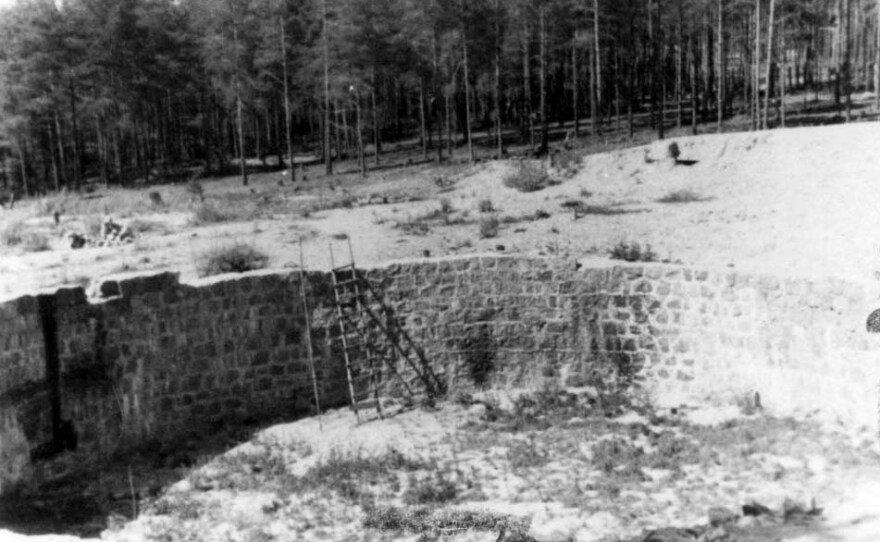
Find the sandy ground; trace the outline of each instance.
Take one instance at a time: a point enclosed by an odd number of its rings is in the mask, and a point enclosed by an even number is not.
[[[199,468],[164,493],[171,512],[148,512],[133,522],[104,532],[102,539],[120,542],[139,542],[147,540],[353,540],[417,540],[417,535],[362,528],[363,508],[325,490],[281,496],[272,488],[231,489],[225,482],[231,475],[225,470],[239,458],[257,457],[269,450],[285,464],[288,473],[299,476],[332,457],[376,457],[391,453],[433,462],[437,471],[464,473],[480,480],[477,491],[461,489],[455,502],[445,505],[448,509],[491,511],[529,520],[529,534],[541,542],[605,542],[637,536],[652,529],[706,525],[708,509],[717,505],[737,512],[742,504],[755,501],[779,511],[787,498],[823,508],[822,521],[804,528],[739,521],[745,528],[735,541],[825,542],[829,541],[874,542],[880,532],[880,467],[870,464],[877,459],[877,448],[865,449],[860,435],[842,433],[839,427],[826,426],[813,436],[828,449],[864,449],[848,460],[817,455],[814,448],[799,441],[788,448],[784,443],[751,448],[745,443],[732,443],[714,466],[684,466],[679,476],[662,469],[645,469],[645,481],[628,485],[615,498],[589,490],[579,493],[576,505],[558,497],[563,486],[587,487],[600,476],[591,463],[591,444],[610,437],[610,433],[584,433],[576,417],[565,422],[564,427],[508,433],[469,428],[483,411],[447,404],[435,411],[410,410],[394,417],[358,424],[352,413],[342,410],[266,429],[249,441]],[[633,412],[611,420],[611,430],[648,450],[643,434],[670,430],[669,426],[655,425]],[[749,418],[733,407],[711,406],[693,410],[684,417],[691,423],[720,431],[718,424]],[[546,460],[527,467],[511,466],[511,450],[531,442],[547,455]],[[497,534],[473,531],[453,534],[446,539],[464,542],[496,540]],[[65,537],[22,537],[0,530],[3,542],[65,542]]]
[[[849,125],[677,138],[682,157],[693,165],[675,165],[665,159],[667,142],[585,158],[572,177],[554,173],[561,183],[527,195],[503,186],[503,178],[516,167],[515,162],[485,162],[474,166],[439,169],[424,166],[335,187],[366,201],[370,194],[413,193],[424,199],[413,202],[363,205],[302,215],[284,214],[240,222],[198,227],[189,225],[189,213],[181,211],[133,215],[155,224],[130,246],[75,249],[66,247],[38,202],[21,205],[13,212],[0,211],[0,227],[15,219],[52,234],[51,251],[31,253],[5,248],[0,253],[0,300],[65,283],[82,283],[111,273],[152,269],[180,270],[183,280],[195,279],[193,260],[207,248],[235,240],[254,244],[270,254],[272,268],[294,267],[299,263],[298,242],[303,238],[306,266],[326,270],[330,265],[328,243],[341,234],[350,236],[358,265],[367,266],[397,259],[495,251],[601,259],[620,240],[650,245],[662,258],[700,266],[813,277],[835,276],[875,284],[880,254],[876,232],[880,230],[880,122]],[[543,501],[528,488],[537,481],[501,472],[491,447],[464,457],[474,467],[499,476],[484,505],[531,517],[533,534],[544,540],[594,540],[637,533],[648,526],[689,525],[705,520],[705,503],[722,501],[733,508],[747,498],[763,498],[768,506],[778,507],[784,496],[817,497],[825,509],[826,531],[786,535],[789,542],[872,541],[880,537],[880,471],[864,466],[853,468],[805,458],[756,458],[752,468],[763,475],[749,479],[724,494],[730,472],[696,473],[660,507],[648,505],[666,489],[662,482],[647,487],[634,499],[630,520],[606,510],[592,514]],[[268,429],[262,437],[282,444],[291,470],[306,469],[335,448],[370,453],[392,447],[403,453],[449,459],[464,412],[452,408],[439,413],[416,412],[356,427],[352,415],[342,411],[311,419]],[[270,519],[263,510],[274,507],[266,493],[233,495],[219,490],[206,493],[214,523],[199,539],[238,540],[236,521],[275,533],[296,532],[301,539],[386,540],[388,534],[365,533],[360,527],[360,511],[324,495],[319,502],[286,502],[283,506],[315,517]],[[544,220],[523,220],[502,224],[498,238],[479,238],[480,201],[489,199],[498,217],[523,217],[541,209],[552,215]],[[277,195],[287,202],[328,197],[316,184],[301,192],[277,187],[277,174],[254,178],[255,195]],[[152,529],[163,531],[162,518],[145,517],[114,533],[112,539],[136,541]],[[561,204],[574,199],[620,213],[576,217]],[[675,190],[692,190],[702,201],[673,204],[656,201]],[[234,180],[205,182],[208,194],[235,190]],[[417,219],[428,224],[427,234],[417,236],[399,226]],[[454,210],[446,217],[424,218],[439,208],[444,197]],[[766,473],[781,470],[799,473],[766,484]],[[439,175],[451,180],[451,187],[441,191],[433,181]],[[337,261],[345,258],[345,244],[336,240]],[[84,217],[65,216],[63,226],[72,227]],[[0,540],[24,540],[8,531],[0,531]]]
[[[177,212],[137,215],[155,224],[131,246],[72,249],[53,237],[51,252],[0,251],[0,297],[7,298],[61,283],[81,283],[111,273],[149,269],[178,269],[185,281],[195,278],[194,262],[204,250],[233,241],[245,241],[268,252],[272,268],[294,267],[299,264],[298,241],[303,238],[306,268],[326,269],[331,265],[328,244],[341,233],[351,237],[357,264],[367,266],[391,260],[455,254],[503,250],[507,253],[560,254],[572,257],[607,257],[608,250],[620,241],[648,243],[660,258],[701,266],[814,277],[834,276],[872,282],[880,253],[875,233],[880,225],[880,123],[862,124],[677,138],[682,158],[696,163],[674,166],[665,158],[667,142],[585,158],[574,177],[555,175],[562,183],[534,193],[521,193],[502,184],[515,162],[488,162],[452,169],[424,167],[387,174],[374,173],[367,182],[342,189],[365,203],[370,194],[413,193],[426,200],[393,204],[374,204],[315,212],[307,217],[280,214],[248,221],[196,227],[188,225],[188,213]],[[256,194],[280,194],[288,200],[317,200],[331,193],[315,188],[295,195],[274,185],[279,174],[258,177],[251,186]],[[479,201],[490,200],[498,218],[522,219],[503,225],[497,238],[482,239],[479,234]],[[36,205],[22,205],[20,210],[0,216],[1,221],[23,216],[29,226],[47,228],[52,218],[38,215]],[[575,218],[562,204],[571,199],[619,212]],[[676,190],[691,190],[704,201],[673,204],[656,201]],[[443,197],[453,206],[448,225],[443,218],[423,219],[438,208]],[[398,226],[421,219],[429,230],[420,236]],[[448,189],[439,191],[432,180],[443,175],[454,183]],[[540,209],[552,214],[549,219],[533,221],[522,218]],[[347,259],[346,244],[335,241],[337,261]],[[235,184],[229,180],[215,182],[218,187]],[[205,191],[216,190],[209,181]]]

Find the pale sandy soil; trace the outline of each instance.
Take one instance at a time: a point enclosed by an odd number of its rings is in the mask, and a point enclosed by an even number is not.
[[[204,250],[236,239],[254,244],[271,254],[273,268],[297,266],[299,239],[304,239],[306,267],[324,269],[330,266],[328,242],[340,234],[350,235],[358,264],[365,266],[396,259],[498,251],[602,259],[618,241],[648,242],[660,257],[700,266],[813,277],[836,276],[875,284],[880,245],[880,123],[850,125],[676,139],[684,158],[696,164],[674,166],[665,159],[666,143],[585,158],[576,174],[540,192],[523,194],[502,185],[515,162],[491,162],[439,170],[426,167],[374,175],[366,183],[350,178],[334,190],[360,196],[389,193],[422,196],[423,201],[359,206],[311,213],[307,218],[290,212],[243,222],[193,227],[184,205],[172,211],[116,213],[151,221],[152,225],[132,245],[74,250],[63,246],[59,231],[80,227],[85,217],[66,213],[58,229],[37,202],[0,214],[0,228],[17,219],[52,236],[52,250],[33,254],[7,249],[0,250],[0,300],[62,283],[81,282],[115,272],[148,269],[178,269],[185,281],[194,278],[194,262]],[[552,497],[563,481],[596,479],[587,451],[570,433],[503,434],[495,443],[484,443],[461,427],[472,414],[450,404],[436,413],[417,411],[356,427],[352,415],[342,410],[315,418],[274,427],[230,454],[248,453],[259,446],[280,454],[291,473],[302,473],[335,449],[354,454],[384,453],[391,447],[401,453],[431,459],[440,467],[480,473],[481,498],[462,498],[455,506],[487,508],[531,519],[531,534],[540,540],[606,540],[639,534],[645,528],[705,523],[708,506],[737,507],[752,498],[778,510],[786,497],[808,502],[814,497],[824,510],[824,527],[801,533],[786,532],[773,539],[803,542],[877,540],[880,534],[880,472],[867,461],[847,465],[835,455],[795,449],[743,455],[740,460],[710,468],[687,469],[673,480],[658,472],[617,501],[586,493],[587,506],[569,506]],[[416,540],[416,536],[363,530],[361,509],[327,490],[278,500],[270,491],[233,492],[222,488],[192,489],[192,476],[174,486],[169,495],[196,501],[201,512],[190,518],[149,515],[104,536],[114,540],[170,539],[215,540]],[[313,181],[302,191],[277,186],[278,174],[265,174],[252,182],[256,198],[267,195],[281,199],[287,207],[332,196]],[[480,239],[478,202],[489,198],[500,217],[521,217],[541,209],[551,214],[550,219],[503,224],[498,238]],[[508,450],[531,437],[551,458],[540,470],[511,469]],[[847,435],[827,426],[821,439],[833,451],[839,442],[876,458],[877,449],[866,449],[861,440],[875,435]],[[446,197],[454,210],[447,218],[428,219],[427,235],[414,235],[397,226],[438,210]],[[575,217],[560,204],[573,198],[626,213]],[[657,202],[666,193],[690,189],[706,200],[676,205]],[[204,182],[208,197],[240,191],[234,180]],[[110,214],[129,203],[132,196],[113,191],[102,197]],[[495,540],[484,533],[463,533],[456,540]],[[440,174],[455,182],[442,193],[433,181]],[[180,188],[160,188],[167,200],[182,197]],[[220,476],[211,462],[196,477]],[[337,257],[344,260],[345,244],[336,240]],[[0,530],[1,540],[16,540],[17,536]],[[585,444],[597,435],[579,434]]]
[[[734,408],[719,406],[691,410],[683,419],[703,427],[701,464],[683,465],[681,469],[643,468],[644,476],[621,484],[622,491],[608,493],[592,445],[616,435],[649,454],[657,444],[646,436],[666,431],[689,438],[681,426],[651,421],[634,413],[624,414],[600,429],[575,416],[547,429],[528,428],[511,433],[481,421],[482,410],[447,404],[437,411],[408,411],[394,417],[358,424],[350,412],[342,410],[266,429],[249,442],[200,467],[172,487],[136,521],[104,532],[102,539],[120,542],[139,542],[147,540],[332,540],[337,541],[418,540],[412,533],[363,529],[364,508],[333,491],[320,489],[288,494],[267,483],[253,487],[248,477],[261,472],[247,465],[267,465],[266,457],[274,458],[288,475],[301,476],[332,457],[357,458],[380,457],[390,453],[429,462],[429,471],[398,475],[404,491],[413,479],[441,471],[458,489],[454,500],[437,506],[450,510],[491,511],[527,521],[529,534],[539,541],[607,542],[637,536],[651,529],[706,525],[708,508],[721,506],[737,513],[742,505],[753,500],[779,511],[787,498],[823,508],[823,520],[804,527],[741,520],[742,530],[730,529],[740,541],[822,542],[826,541],[871,542],[880,534],[880,470],[876,446],[865,445],[867,435],[847,433],[835,426],[814,427],[792,438],[761,433],[761,415],[746,416]],[[754,422],[754,440],[713,440],[712,431],[725,431],[717,423]],[[359,483],[361,490],[374,495],[379,505],[401,505],[400,490],[389,490],[387,482]],[[466,531],[447,534],[446,541],[467,542],[496,540],[497,532]],[[493,392],[498,405],[510,402],[503,392]]]
[[[280,173],[253,177],[254,198],[269,197],[284,201],[280,213],[247,221],[195,227],[188,224],[190,213],[178,205],[173,212],[133,213],[152,225],[135,243],[126,246],[70,249],[57,237],[62,229],[79,229],[85,217],[65,214],[61,228],[51,227],[51,217],[37,211],[41,204],[22,205],[16,211],[0,213],[0,227],[17,219],[52,236],[52,251],[31,253],[7,249],[0,252],[0,299],[63,283],[81,283],[110,273],[146,269],[179,269],[184,280],[195,278],[194,262],[203,251],[233,241],[245,241],[270,253],[272,268],[293,267],[299,264],[298,241],[304,239],[306,268],[327,269],[330,264],[328,244],[336,234],[350,235],[358,265],[370,265],[396,259],[490,251],[513,253],[606,257],[609,249],[621,240],[649,244],[661,258],[695,265],[803,276],[834,276],[872,282],[880,254],[880,241],[872,232],[880,231],[880,123],[861,124],[676,138],[684,159],[696,164],[672,166],[665,158],[667,142],[585,158],[573,178],[556,175],[562,183],[528,195],[503,186],[503,179],[516,165],[511,162],[488,162],[451,168],[420,167],[374,174],[364,183],[351,176],[336,180],[337,190],[317,189],[326,183],[312,178],[303,192],[277,186]],[[344,193],[366,200],[370,194],[405,194],[427,198],[422,201],[372,205],[315,212],[307,218],[283,210]],[[521,217],[540,209],[552,214],[550,219],[503,224],[498,238],[480,239],[478,203],[490,199],[499,217]],[[132,212],[124,199],[146,198],[146,193],[113,191],[87,208],[131,219]],[[440,208],[440,198],[447,198],[453,209],[448,226],[441,217],[427,220],[429,232],[419,236],[395,226],[418,219]],[[560,205],[571,198],[619,210],[622,214],[575,217]],[[210,200],[213,194],[246,193],[234,179],[204,182]],[[656,201],[668,193],[682,189],[694,191],[706,201],[671,204]],[[438,175],[454,181],[452,188],[441,192],[433,182]],[[346,244],[336,241],[336,260],[346,259]],[[180,196],[181,188],[160,188],[167,199]]]

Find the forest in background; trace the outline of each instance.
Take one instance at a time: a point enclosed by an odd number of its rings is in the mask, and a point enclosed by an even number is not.
[[[659,139],[671,127],[723,122],[735,114],[746,114],[754,130],[779,123],[779,97],[794,90],[832,91],[839,116],[849,121],[852,93],[880,88],[880,0],[60,0],[21,0],[0,14],[0,188],[27,195],[100,183],[113,186],[186,179],[196,171],[210,174],[238,170],[247,185],[247,157],[285,167],[295,155],[318,157],[330,175],[335,160],[347,157],[380,161],[384,145],[410,139],[425,159],[445,160],[461,145],[472,161],[477,143],[502,157],[508,144],[523,144],[538,154],[548,152],[550,125],[565,123],[572,136],[601,133],[615,119],[632,129],[635,116],[645,116]]]

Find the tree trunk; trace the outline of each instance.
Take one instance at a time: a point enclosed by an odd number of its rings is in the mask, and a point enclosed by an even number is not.
[[[464,72],[463,76],[464,82],[465,104],[466,108],[465,115],[467,143],[468,147],[468,158],[470,163],[474,163],[475,157],[472,136],[472,131],[471,106],[468,56],[467,35],[467,29],[465,28],[463,34],[463,68]]]
[[[781,127],[785,128],[786,124],[785,109],[786,79],[782,72],[780,71],[779,84],[780,121]],[[784,18],[781,22],[780,37],[780,48],[781,53],[780,70],[782,70],[786,70],[786,59],[787,61],[785,38],[785,22]]]
[[[755,32],[754,81],[754,102],[753,109],[755,113],[754,118],[754,129],[760,129],[761,125],[760,90],[760,38],[761,34],[760,11],[760,0],[756,0],[755,23]]]
[[[539,14],[540,50],[539,74],[540,92],[541,140],[539,151],[542,155],[547,153],[549,145],[549,136],[547,120],[546,97],[546,39],[545,16],[546,6],[542,3],[540,7]]]
[[[495,0],[496,39],[495,48],[495,64],[494,99],[494,111],[496,132],[497,156],[499,160],[503,158],[503,145],[502,124],[501,101],[500,97],[501,93],[501,56],[502,38],[500,24],[501,11],[500,10],[500,0]]]
[[[846,104],[846,114],[845,119],[847,123],[851,121],[851,115],[852,105],[851,96],[852,88],[851,57],[851,0],[846,0],[846,15],[845,38],[844,80],[844,88]]]
[[[371,104],[373,127],[374,151],[375,166],[380,166],[381,145],[380,132],[378,118],[376,92],[375,67],[371,67]]]
[[[428,158],[428,132],[426,122],[425,106],[424,87],[424,82],[422,78],[419,78],[419,110],[420,116],[421,138],[421,144],[423,152],[423,157],[426,161]]]
[[[236,55],[235,77],[234,81],[235,85],[236,104],[237,126],[239,149],[240,174],[243,186],[248,186],[248,180],[244,134],[243,121],[243,105],[240,90],[238,52],[238,41],[237,24],[233,21],[233,33]]]
[[[875,111],[880,112],[880,0],[877,0],[876,4],[875,39],[874,81],[874,105]]]
[[[598,0],[593,0],[593,9],[594,15],[593,19],[594,25],[594,52],[595,74],[595,83],[597,110],[598,117],[594,122],[598,121],[601,128],[601,118],[603,114],[602,109],[602,89],[601,62],[600,37],[600,29],[599,18],[600,16]]]
[[[530,148],[530,152],[534,152],[534,133],[532,103],[530,67],[530,50],[529,37],[528,16],[523,16],[523,40],[522,44],[523,60],[523,80],[524,122],[525,135],[529,142]]]
[[[329,75],[327,12],[327,0],[322,0],[322,50],[324,85],[324,124],[323,128],[324,136],[324,158],[326,173],[329,176],[333,174],[331,145],[330,108]]]
[[[721,133],[723,129],[723,112],[725,79],[724,67],[723,30],[723,0],[718,0],[717,8],[718,12],[717,50],[717,63],[718,67],[716,80],[717,90],[717,132]]]
[[[764,112],[762,124],[763,129],[768,129],[769,103],[770,97],[772,93],[772,83],[771,79],[773,62],[773,46],[774,24],[774,20],[775,0],[770,0],[770,9],[768,21],[767,61],[767,66],[765,71],[767,84],[764,102]]]
[[[579,121],[578,98],[578,74],[577,51],[577,30],[575,32],[572,43],[572,109],[574,125],[574,133],[575,137],[579,137]]]
[[[658,130],[658,139],[665,139],[665,105],[666,83],[665,71],[662,64],[663,58],[663,51],[664,37],[662,29],[662,0],[657,0],[657,17],[658,23],[656,32],[659,45],[655,46],[656,51],[655,54],[655,68],[660,86],[659,107]]]
[[[80,137],[78,123],[78,118],[76,104],[76,97],[73,80],[72,78],[68,78],[70,101],[73,143],[73,173],[74,187],[79,190],[81,181],[81,168],[82,162],[80,148]]]
[[[281,32],[281,45],[283,76],[283,84],[284,114],[285,120],[284,124],[287,158],[289,164],[290,180],[295,182],[296,178],[290,120],[291,116],[290,109],[289,86],[287,59],[285,24],[283,15],[280,22]],[[280,163],[279,166],[284,168],[284,163]]]

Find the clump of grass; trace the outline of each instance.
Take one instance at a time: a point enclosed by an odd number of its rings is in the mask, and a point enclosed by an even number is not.
[[[493,203],[490,199],[484,199],[479,201],[478,205],[478,209],[480,213],[491,213],[496,210]]]
[[[455,483],[444,475],[442,471],[436,471],[431,475],[419,477],[413,474],[409,475],[409,484],[403,495],[403,502],[410,505],[419,504],[444,503],[453,500],[457,495],[457,489]]]
[[[546,169],[543,164],[529,161],[521,161],[514,172],[510,173],[504,180],[504,185],[522,192],[533,192],[541,190],[551,184],[550,177]]]
[[[525,441],[516,441],[508,450],[508,459],[514,471],[519,471],[525,469],[539,467],[547,463],[549,460],[547,452],[538,447],[534,437],[530,437]]]
[[[27,252],[37,252],[49,250],[49,240],[47,236],[38,232],[28,231],[24,223],[20,221],[16,221],[10,223],[0,231],[0,244],[9,247],[19,247]]]
[[[480,237],[484,239],[498,237],[500,222],[496,216],[490,216],[480,220],[479,231],[480,229]]]
[[[396,223],[395,227],[402,230],[406,234],[420,236],[425,235],[430,231],[430,227],[424,218],[410,219]]]
[[[201,182],[197,179],[193,179],[186,184],[185,189],[186,193],[189,194],[190,198],[194,200],[197,199],[203,204],[205,200],[205,195],[204,188]]]
[[[22,248],[27,252],[40,252],[50,250],[49,240],[47,236],[41,233],[35,232],[26,232],[22,242]]]
[[[622,240],[609,251],[610,259],[623,260],[629,262],[653,262],[658,260],[657,254],[653,252],[650,245],[646,244],[644,250],[638,242],[628,243]]]
[[[197,275],[203,277],[228,273],[240,273],[267,268],[269,257],[265,253],[245,243],[238,242],[230,245],[212,249],[201,255],[197,264]]]
[[[507,542],[531,540],[527,533],[529,521],[511,516],[485,511],[455,510],[436,510],[424,507],[406,508],[390,506],[369,509],[363,521],[364,527],[387,531],[402,531],[429,534],[447,532],[482,531],[499,533],[497,540]]]
[[[8,224],[0,231],[0,244],[9,247],[17,246],[23,243],[25,232],[24,224],[20,221],[16,221]]]
[[[197,206],[194,210],[192,215],[191,222],[194,225],[209,224],[226,222],[231,220],[234,218],[231,213],[222,210],[214,205],[208,203],[204,203]]]
[[[661,203],[684,203],[706,201],[704,200],[708,199],[691,190],[687,189],[683,189],[668,193],[657,201]]]

